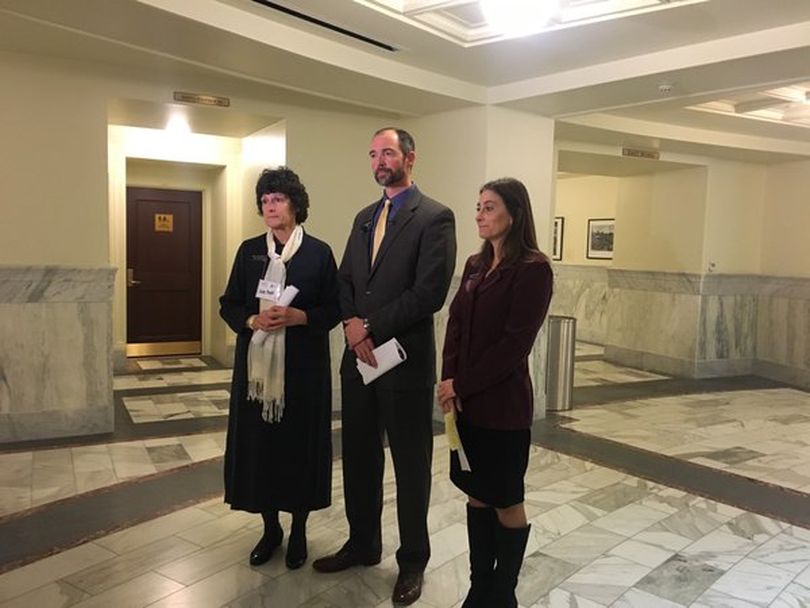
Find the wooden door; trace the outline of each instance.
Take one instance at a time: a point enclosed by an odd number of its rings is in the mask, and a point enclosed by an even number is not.
[[[201,352],[202,297],[201,290],[202,194],[198,192],[127,187],[127,356],[192,354]]]

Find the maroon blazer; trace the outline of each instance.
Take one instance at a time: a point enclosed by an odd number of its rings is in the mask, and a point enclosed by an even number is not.
[[[458,415],[460,420],[474,426],[500,430],[517,430],[530,428],[533,420],[533,392],[527,359],[547,312],[552,294],[553,275],[548,260],[538,253],[529,259],[505,266],[499,266],[487,276],[478,255],[470,257],[467,261],[459,288],[451,304],[443,354],[442,379],[452,378],[454,388],[464,410]]]

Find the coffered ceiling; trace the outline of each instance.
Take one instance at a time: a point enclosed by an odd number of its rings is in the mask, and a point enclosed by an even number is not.
[[[566,137],[598,139],[597,132],[631,133],[633,137],[711,142],[715,147],[735,145],[785,155],[810,155],[810,133],[806,101],[810,72],[810,0],[561,0],[561,9],[542,30],[510,39],[483,22],[481,7],[472,0],[95,0],[0,0],[0,50],[50,55],[148,71],[152,75],[181,82],[205,75],[229,90],[243,90],[252,96],[271,96],[302,104],[358,107],[388,115],[416,116],[481,105],[496,105],[557,118]],[[140,110],[137,104],[118,107]]]

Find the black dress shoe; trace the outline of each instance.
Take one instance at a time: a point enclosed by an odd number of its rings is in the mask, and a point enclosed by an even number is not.
[[[344,547],[334,554],[323,557],[313,562],[313,567],[316,571],[324,573],[330,573],[339,572],[358,565],[369,566],[379,564],[381,560],[380,555],[372,556],[364,555]]]
[[[392,595],[392,601],[395,606],[407,606],[418,600],[421,595],[423,580],[423,572],[410,572],[400,571]]]
[[[285,561],[288,569],[298,569],[305,563],[308,557],[306,535],[302,533],[296,534],[292,533],[289,538]]]
[[[254,566],[258,566],[263,564],[270,560],[275,549],[281,544],[283,537],[283,531],[280,526],[275,531],[270,534],[264,534],[252,551],[249,558],[250,565]]]

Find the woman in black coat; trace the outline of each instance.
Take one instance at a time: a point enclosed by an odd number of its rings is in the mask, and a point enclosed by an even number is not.
[[[267,562],[284,538],[277,514],[282,511],[293,513],[286,558],[288,568],[299,568],[307,559],[305,526],[309,512],[331,505],[331,371],[329,351],[329,331],[339,322],[336,265],[329,245],[303,232],[301,225],[307,219],[309,203],[306,189],[292,170],[284,167],[263,171],[256,185],[256,205],[268,228],[267,233],[244,241],[237,252],[225,293],[220,297],[220,315],[237,335],[224,466],[225,500],[234,509],[262,514],[265,532],[250,555],[251,566]],[[278,305],[282,293],[290,285],[299,290],[288,306]]]

